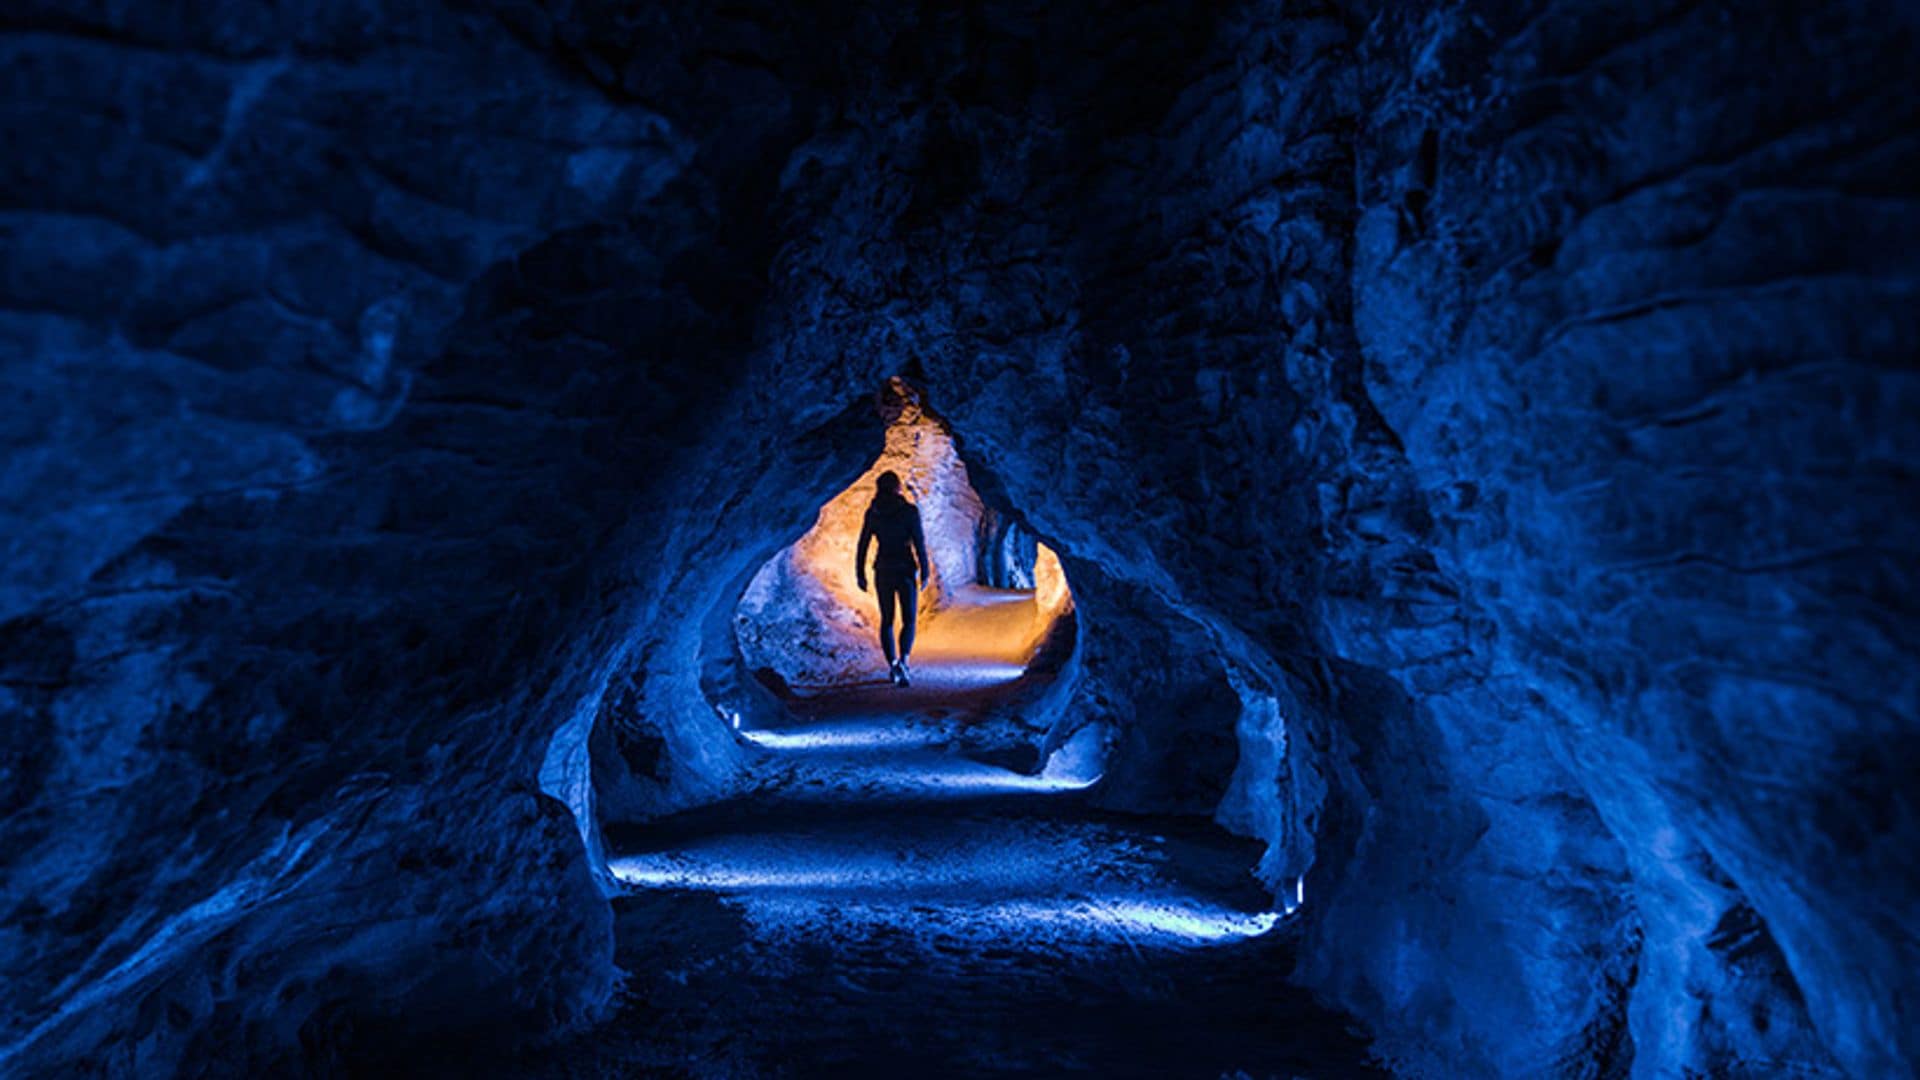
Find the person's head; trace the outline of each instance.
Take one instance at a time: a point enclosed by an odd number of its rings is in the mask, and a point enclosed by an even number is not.
[[[885,471],[879,475],[876,481],[876,487],[877,497],[885,499],[901,498],[901,481],[897,474],[891,471]]]

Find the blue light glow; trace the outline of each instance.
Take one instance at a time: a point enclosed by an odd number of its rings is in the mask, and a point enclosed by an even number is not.
[[[874,720],[850,720],[816,723],[790,729],[757,729],[740,732],[742,738],[764,748],[787,752],[908,749],[938,746],[949,739],[948,733],[938,728],[909,725],[895,719],[890,721]]]
[[[1125,943],[1135,946],[1202,947],[1252,939],[1270,932],[1283,918],[1278,912],[1243,912],[1197,899],[1109,894],[931,903],[917,900],[910,908],[897,903],[835,900],[796,892],[732,898],[759,932],[813,937],[825,932],[847,933],[869,928],[904,929],[915,935],[965,940],[1001,948],[1016,943],[1041,943],[1060,948],[1080,948]]]
[[[993,905],[993,912],[996,917],[1011,918],[1032,925],[1079,929],[1089,931],[1109,930],[1123,936],[1159,938],[1198,943],[1215,943],[1256,937],[1271,931],[1282,918],[1278,912],[1245,913],[1199,903],[1161,900],[1090,898],[1081,904],[1022,901]]]
[[[995,859],[993,850],[959,853],[944,859],[910,859],[895,851],[872,851],[862,858],[828,848],[832,862],[809,863],[814,851],[797,843],[784,851],[727,851],[740,861],[715,859],[711,850],[621,856],[611,863],[616,878],[634,888],[687,889],[722,893],[760,927],[798,931],[826,921],[838,926],[883,925],[1006,939],[1037,938],[1084,942],[1116,939],[1167,944],[1214,944],[1256,937],[1271,931],[1283,917],[1279,911],[1245,912],[1190,896],[1145,895],[1123,891],[1050,895],[1060,887],[1061,867],[1082,862],[1085,854],[1068,847],[1053,853],[1038,846]]]

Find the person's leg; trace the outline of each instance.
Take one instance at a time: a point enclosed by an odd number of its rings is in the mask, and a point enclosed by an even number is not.
[[[878,602],[880,615],[879,632],[883,653],[891,670],[895,662],[894,611],[895,599],[892,587],[893,583],[887,575],[882,572],[876,574],[873,584]]]
[[[917,585],[914,577],[909,573],[903,577],[897,591],[901,610],[900,616],[899,659],[903,665],[908,661],[915,639],[917,611]]]

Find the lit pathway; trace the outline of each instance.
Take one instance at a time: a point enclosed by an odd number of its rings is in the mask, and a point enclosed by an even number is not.
[[[873,715],[872,708],[845,694],[828,710],[792,727],[745,734],[767,750],[766,782],[755,796],[653,825],[633,836],[611,863],[617,878],[636,887],[710,890],[723,896],[764,936],[814,936],[870,922],[977,941],[982,948],[1021,940],[1046,947],[1160,941],[1198,944],[1258,934],[1275,924],[1265,895],[1247,875],[1258,848],[1203,823],[1142,821],[1101,813],[1086,807],[1083,794],[1098,776],[1061,762],[1033,776],[974,758],[953,745],[967,740],[968,713]],[[950,683],[938,662],[925,665],[923,687]],[[935,692],[887,689],[921,703],[941,700]]]
[[[873,687],[814,700],[794,726],[745,734],[765,750],[761,787],[747,796],[611,837],[614,873],[633,890],[621,901],[620,964],[632,974],[628,1007],[615,1022],[516,1070],[532,1075],[827,1076],[1366,1076],[1360,1048],[1332,1018],[1284,986],[1287,953],[1268,899],[1247,874],[1259,848],[1204,821],[1123,817],[1088,806],[1089,766],[1059,757],[1036,776],[995,765],[991,734],[976,723],[982,709],[1019,684],[983,676],[979,659],[929,650],[913,690]]]

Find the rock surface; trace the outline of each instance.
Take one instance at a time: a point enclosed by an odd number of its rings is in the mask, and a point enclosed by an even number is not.
[[[617,2],[69,5],[28,0],[0,14],[0,441],[0,1073],[31,1075],[362,1069],[440,1030],[549,1034],[593,1023],[617,980],[600,821],[638,822],[734,791],[747,753],[722,718],[778,708],[740,663],[731,616],[749,581],[883,446],[873,391],[904,375],[950,423],[974,487],[1058,554],[1073,585],[1078,642],[1050,697],[1030,706],[1049,750],[1088,730],[1107,740],[1106,808],[1203,811],[1267,844],[1260,877],[1277,896],[1304,893],[1295,981],[1364,1022],[1386,1062],[1411,1075],[1912,1075],[1917,983],[1915,497],[1920,131],[1908,5],[1748,9],[1680,0],[1189,5],[630,5]]]

